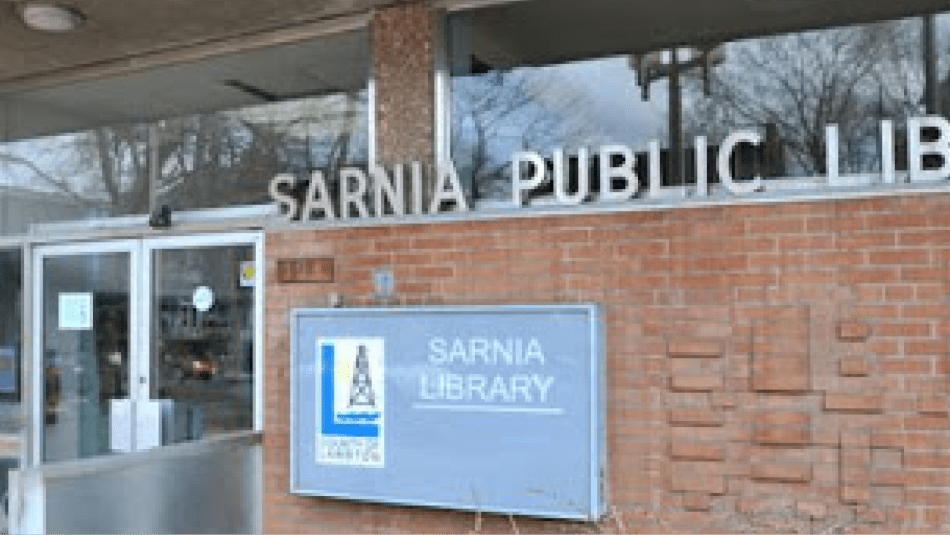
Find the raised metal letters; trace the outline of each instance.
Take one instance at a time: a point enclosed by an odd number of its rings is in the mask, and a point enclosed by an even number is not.
[[[293,176],[285,174],[276,175],[270,183],[270,194],[288,219],[305,221],[320,219],[436,214],[442,212],[447,204],[455,211],[467,211],[469,206],[456,170],[451,161],[439,166],[431,191],[423,192],[422,164],[415,162],[410,165],[410,181],[405,182],[403,166],[394,167],[392,176],[382,167],[372,166],[368,175],[359,168],[344,168],[339,172],[336,198],[331,198],[325,176],[319,171],[313,171],[303,202],[285,192],[296,184]],[[950,177],[950,121],[942,117],[929,116],[908,119],[908,180],[913,183],[945,181]],[[597,150],[600,168],[600,190],[597,202],[627,202],[637,195],[640,184],[635,170],[636,154],[626,145],[608,144]],[[554,202],[563,205],[577,205],[587,201],[591,194],[589,163],[592,151],[583,147],[576,150],[578,170],[576,191],[570,191],[567,177],[571,159],[563,148],[555,148],[552,153]],[[759,144],[763,139],[757,131],[745,130],[731,133],[721,142],[716,160],[718,174],[725,192],[738,196],[754,194],[764,187],[761,176],[739,181],[732,176],[730,163],[736,147],[742,143]],[[549,179],[545,158],[537,152],[524,151],[513,154],[511,165],[511,200],[514,207],[522,207],[528,194],[543,187]],[[878,184],[893,184],[900,181],[895,170],[894,127],[891,121],[881,121],[881,171]],[[840,175],[838,126],[830,123],[826,128],[826,184],[833,187],[850,184]],[[653,198],[659,196],[662,184],[659,143],[653,140],[647,146],[648,178],[646,190],[640,197]],[[691,195],[700,198],[709,196],[706,155],[707,139],[701,136],[696,138],[696,183]],[[935,156],[943,160],[939,168],[924,168],[925,156]],[[924,140],[924,129],[938,132],[937,138]],[[614,188],[616,179],[622,179],[626,185],[619,190]],[[423,199],[429,199],[428,211],[424,213]],[[621,157],[620,165],[615,164],[615,156]]]

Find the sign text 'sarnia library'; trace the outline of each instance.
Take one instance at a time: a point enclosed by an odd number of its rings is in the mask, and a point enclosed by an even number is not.
[[[941,532],[950,532],[950,103],[950,0],[803,0],[798,3],[684,0],[442,0],[302,2],[215,0],[175,6],[156,0],[61,4],[23,0],[0,13],[0,213],[0,498],[0,531],[12,533],[108,533]]]

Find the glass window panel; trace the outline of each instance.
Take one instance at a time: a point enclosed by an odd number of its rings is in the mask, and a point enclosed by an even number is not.
[[[160,250],[154,252],[154,289],[152,311],[151,399],[170,400],[171,424],[165,431],[165,443],[194,440],[226,432],[253,428],[253,404],[254,288],[246,273],[249,268],[253,271],[254,249],[249,245]]]
[[[161,141],[159,151],[160,178],[156,187],[157,205],[169,205],[173,211],[193,209],[270,203],[268,183],[277,173],[289,173],[301,177],[309,176],[311,170],[320,169],[332,177],[341,166],[366,166],[368,159],[368,115],[366,90],[359,90],[243,108],[221,113],[185,117],[160,122],[156,128]]]
[[[18,434],[23,424],[20,405],[21,393],[21,380],[22,346],[21,342],[22,324],[22,252],[18,250],[0,250],[0,434]],[[0,453],[0,458],[13,452]]]
[[[146,138],[146,128],[129,126],[108,128],[7,143],[0,146],[0,236],[27,233],[32,224],[50,222],[147,213],[149,201]]]
[[[43,399],[41,421],[44,428],[44,460],[57,461],[94,456],[111,452],[110,427],[113,417],[113,400],[129,397],[130,319],[130,257],[128,253],[101,253],[47,257],[43,264],[43,347]]]
[[[269,181],[277,173],[291,173],[304,179],[316,168],[333,174],[342,165],[366,166],[368,159],[368,110],[369,34],[364,28],[297,42],[261,47],[177,64],[159,65],[149,71],[132,71],[108,77],[84,79],[3,96],[0,115],[0,193],[0,236],[25,234],[36,224],[155,213],[162,205],[176,211],[270,203]]]
[[[825,125],[836,124],[839,129],[839,152],[841,171],[845,173],[877,172],[880,168],[879,124],[881,119],[903,120],[910,116],[923,114],[924,73],[921,50],[921,18],[824,29],[727,43],[723,47],[723,60],[711,70],[711,93],[707,96],[694,89],[688,96],[687,130],[697,133],[706,132],[712,142],[720,142],[727,132],[746,127],[769,129],[782,152],[784,164],[774,175],[814,176],[826,173]]]
[[[880,121],[885,118],[894,121],[897,172],[907,170],[906,118],[925,114],[924,89],[926,84],[922,40],[923,16],[767,35],[750,18],[744,32],[757,37],[679,45],[662,42],[662,31],[614,33],[619,4],[596,3],[583,13],[585,20],[604,24],[569,24],[562,13],[544,10],[541,2],[535,0],[451,14],[448,23],[451,79],[451,156],[469,193],[474,199],[510,199],[511,160],[516,151],[529,150],[545,157],[551,179],[555,149],[564,148],[569,158],[570,187],[576,190],[579,173],[577,154],[589,148],[591,199],[596,198],[599,187],[596,149],[609,143],[629,146],[637,156],[635,168],[642,187],[649,176],[649,141],[658,140],[662,186],[696,183],[695,136],[708,138],[707,174],[711,183],[719,182],[715,156],[727,134],[741,130],[756,130],[764,141],[756,147],[743,143],[729,161],[733,176],[816,183],[826,174],[826,125],[838,125],[840,173],[875,178],[881,167]],[[936,16],[939,112],[950,113],[950,17]],[[518,31],[503,15],[545,13],[545,28],[555,30],[560,38],[542,43],[534,21]],[[814,22],[789,20],[775,27],[814,27]],[[550,182],[536,194],[551,195]],[[940,163],[925,159],[926,168]],[[615,55],[626,47],[633,53]]]

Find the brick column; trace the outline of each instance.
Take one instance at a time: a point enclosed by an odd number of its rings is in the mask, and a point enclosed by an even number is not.
[[[374,69],[376,81],[376,128],[377,162],[385,166],[419,161],[429,168],[434,163],[434,102],[433,51],[437,28],[435,14],[424,1],[411,0],[379,8],[373,19],[373,37]]]

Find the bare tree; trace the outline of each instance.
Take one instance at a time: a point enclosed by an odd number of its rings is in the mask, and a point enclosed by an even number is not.
[[[453,80],[452,134],[451,139],[453,159],[464,177],[468,178],[471,197],[476,199],[496,197],[507,193],[510,154],[517,150],[534,150],[547,151],[554,144],[583,144],[588,132],[587,124],[575,115],[583,97],[571,84],[545,69],[521,69],[513,71],[498,71],[476,76],[458,77]]]
[[[332,172],[343,165],[359,163],[366,160],[365,93],[354,92],[271,104],[229,112],[189,116],[147,124],[114,125],[76,133],[9,144],[0,153],[0,162],[18,178],[15,187],[25,190],[49,191],[71,200],[88,215],[119,215],[148,213],[153,195],[159,204],[170,204],[175,210],[268,202],[267,184],[276,172],[291,172],[304,176],[317,167]],[[53,219],[66,216],[50,214]]]
[[[840,130],[842,168],[852,172],[869,170],[876,166],[878,155],[874,141],[880,117],[903,117],[915,110],[922,94],[918,28],[913,21],[896,21],[814,31],[727,44],[728,61],[713,70],[712,95],[704,97],[695,92],[691,95],[687,118],[689,131],[706,133],[716,138],[737,127],[775,125],[787,155],[799,170],[806,173],[823,173],[825,169],[825,125],[837,124]]]

